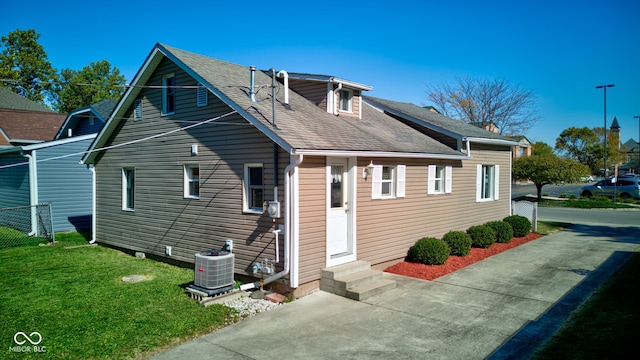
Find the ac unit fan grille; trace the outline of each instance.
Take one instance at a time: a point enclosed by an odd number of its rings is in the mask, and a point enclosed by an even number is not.
[[[215,289],[235,284],[234,283],[234,253],[220,252],[224,255],[212,255],[211,251],[195,254],[195,272],[194,285],[207,289]]]

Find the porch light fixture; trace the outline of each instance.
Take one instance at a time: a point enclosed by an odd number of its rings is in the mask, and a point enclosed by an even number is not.
[[[374,167],[375,167],[371,160],[370,162],[371,163],[367,166],[363,168],[363,179],[367,180],[369,176],[371,176],[373,173]]]

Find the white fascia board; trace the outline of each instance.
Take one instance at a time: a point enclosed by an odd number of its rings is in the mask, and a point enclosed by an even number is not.
[[[26,146],[22,146],[22,149],[27,151],[40,149],[48,147],[61,145],[94,138],[98,135],[95,132],[94,134],[90,134],[79,136],[73,137],[57,140],[31,145]]]
[[[481,138],[475,137],[467,137],[462,140],[467,141],[469,141],[475,143],[491,144],[495,145],[510,146],[517,146],[521,144],[517,141],[502,139]]]
[[[313,81],[331,83],[341,83],[345,87],[368,91],[372,90],[374,87],[370,86],[348,80],[326,75],[307,74],[299,73],[288,73],[290,79],[294,79],[308,81]]]
[[[331,150],[326,150],[298,149],[291,153],[294,155],[317,156],[342,157],[378,157],[401,158],[420,158],[437,159],[460,160],[466,160],[471,159],[471,157],[461,153],[461,155],[429,153],[418,153],[396,152],[370,151],[353,151]]]

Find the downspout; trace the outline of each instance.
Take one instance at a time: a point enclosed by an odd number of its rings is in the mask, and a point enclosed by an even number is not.
[[[299,157],[291,162],[285,169],[284,173],[285,187],[285,205],[286,209],[285,214],[284,254],[284,269],[280,272],[264,280],[263,284],[268,284],[289,274],[291,263],[292,254],[295,252],[294,244],[295,238],[293,233],[296,228],[295,223],[298,219],[294,219],[297,211],[294,207],[293,195],[291,189],[291,178],[295,169],[303,162],[303,155],[299,155]],[[242,285],[239,287],[242,291],[260,287],[260,282],[255,282]],[[295,285],[292,280],[292,287],[297,287],[297,275],[296,273]]]
[[[91,228],[92,232],[91,239],[88,244],[94,244],[96,241],[96,207],[97,209],[96,202],[96,172],[93,164],[88,166],[92,174],[92,224]]]
[[[23,156],[29,159],[29,197],[31,217],[31,232],[28,233],[28,236],[38,236],[38,231],[37,212],[36,205],[38,204],[37,173],[37,167],[36,152],[34,149],[31,154],[22,153],[22,157]]]
[[[338,87],[337,88],[333,90],[332,103],[333,101],[333,113],[334,115],[338,115],[338,104],[336,100],[336,93],[340,91],[342,88],[342,83],[338,83]]]

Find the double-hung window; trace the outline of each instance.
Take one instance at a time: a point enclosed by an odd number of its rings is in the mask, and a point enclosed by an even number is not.
[[[499,199],[499,165],[488,165],[478,164],[477,167],[476,192],[476,201],[479,202],[497,200]]]
[[[199,199],[200,195],[200,190],[199,165],[195,164],[191,164],[187,165],[184,165],[184,198]]]
[[[244,169],[244,179],[243,190],[244,194],[243,205],[243,211],[251,213],[263,213],[264,192],[263,185],[263,164],[245,164]]]
[[[175,113],[176,89],[176,79],[174,74],[169,74],[162,77],[162,115],[169,115]]]
[[[406,169],[406,165],[386,166],[388,165],[374,165],[372,180],[372,199],[376,199],[397,198],[405,196]]]
[[[452,192],[452,166],[428,165],[428,194],[443,194]]]
[[[353,92],[350,90],[348,90],[343,89],[339,91],[339,110],[345,112],[352,112],[353,106],[352,107]]]
[[[134,211],[135,189],[135,168],[130,168],[126,167],[122,169],[122,210]]]

